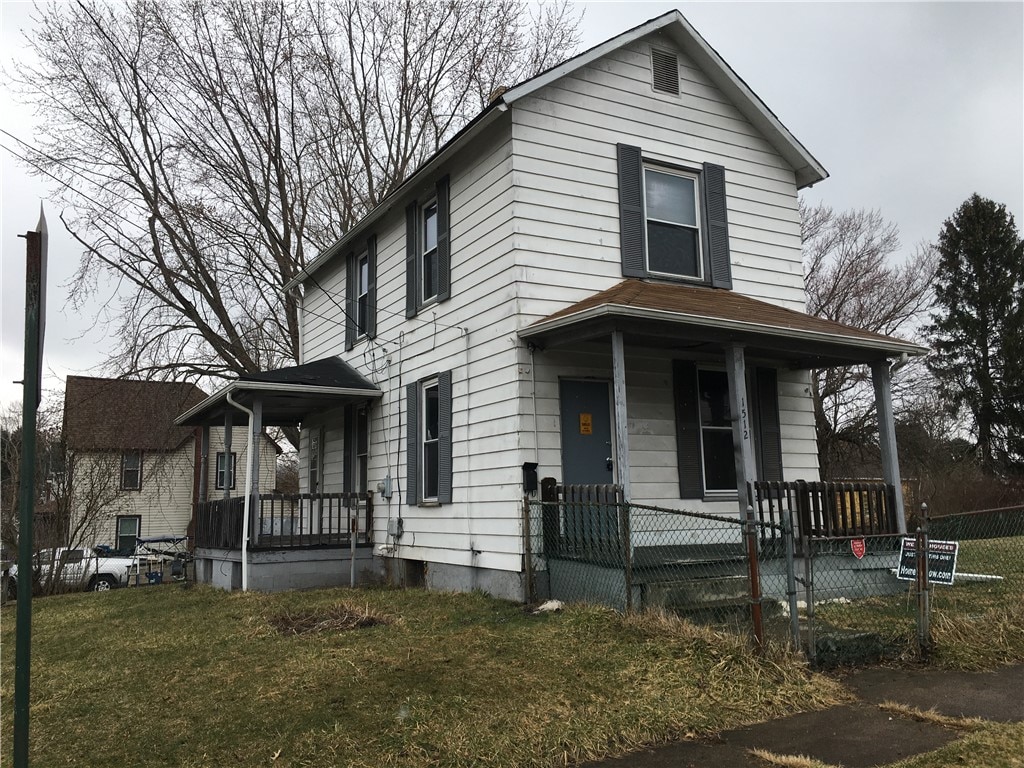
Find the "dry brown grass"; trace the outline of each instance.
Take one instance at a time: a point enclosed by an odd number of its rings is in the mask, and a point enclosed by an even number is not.
[[[391,624],[394,619],[378,611],[373,610],[367,605],[357,606],[345,601],[334,605],[313,609],[285,610],[266,619],[268,623],[282,635],[299,635],[329,632],[342,632],[362,628]]]
[[[986,721],[980,718],[951,717],[940,713],[933,709],[925,710],[896,702],[888,701],[878,704],[879,708],[883,710],[904,718],[912,719],[916,721],[929,723],[954,730],[967,732],[979,730],[985,726]]]
[[[777,766],[780,768],[833,768],[833,767],[812,758],[800,755],[783,755],[766,750],[758,749],[750,749],[750,754],[772,766]]]

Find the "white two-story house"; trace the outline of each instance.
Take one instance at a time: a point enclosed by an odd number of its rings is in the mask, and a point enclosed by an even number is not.
[[[634,503],[738,516],[747,504],[748,481],[818,479],[817,454],[809,377],[812,368],[861,362],[873,366],[888,482],[898,483],[888,380],[890,361],[923,351],[913,344],[805,315],[798,191],[826,179],[825,169],[692,27],[675,10],[630,30],[504,92],[380,205],[305,268],[285,289],[302,296],[301,359],[294,382],[282,371],[273,396],[307,391],[306,405],[289,412],[302,424],[300,458],[303,491],[373,491],[373,553],[390,578],[435,588],[474,589],[514,598],[524,597],[524,493],[532,487],[532,471],[565,484],[615,484]],[[194,423],[223,403],[220,393],[188,415]],[[261,393],[238,381],[235,396]],[[305,375],[320,366],[324,386]]]

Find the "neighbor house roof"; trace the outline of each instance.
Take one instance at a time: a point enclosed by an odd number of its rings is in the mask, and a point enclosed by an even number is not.
[[[927,353],[926,349],[913,343],[781,307],[728,290],[627,279],[610,288],[555,312],[521,330],[519,336],[540,343],[605,335],[611,330],[623,330],[652,343],[670,346],[698,342],[721,344],[739,344],[810,367],[871,361],[882,358]]]
[[[167,381],[150,381],[69,376],[66,383],[64,417],[64,436],[69,449],[77,452],[138,450],[149,451],[173,451],[193,435],[192,429],[174,425],[174,416],[206,399],[206,393],[191,383]]]
[[[793,168],[798,188],[808,187],[828,177],[828,173],[767,106],[676,9],[624,32],[508,89],[495,99],[380,203],[338,240],[319,254],[282,288],[287,291],[300,284],[333,258],[404,198],[425,178],[436,172],[440,167],[483,131],[513,104],[555,81],[624,46],[655,33],[667,35],[685,52]]]

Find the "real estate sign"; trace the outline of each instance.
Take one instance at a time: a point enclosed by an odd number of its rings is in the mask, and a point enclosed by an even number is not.
[[[931,540],[928,546],[927,562],[928,566],[928,579],[930,583],[946,585],[952,585],[954,581],[959,542]],[[907,580],[917,580],[917,549],[915,537],[906,537],[902,539],[898,569],[896,574],[898,579]]]

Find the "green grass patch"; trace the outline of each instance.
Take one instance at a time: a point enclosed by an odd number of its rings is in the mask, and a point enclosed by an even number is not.
[[[317,766],[551,766],[623,752],[639,746],[692,735],[704,735],[756,721],[829,706],[847,697],[838,683],[813,673],[778,649],[754,656],[746,639],[660,615],[625,617],[606,609],[581,605],[556,614],[531,615],[520,606],[479,595],[379,589],[249,594],[170,586],[54,597],[34,601],[31,754],[32,766],[200,766],[233,765]],[[14,605],[2,611],[2,692],[5,703],[13,700]],[[2,712],[3,756],[9,759],[12,706]]]

